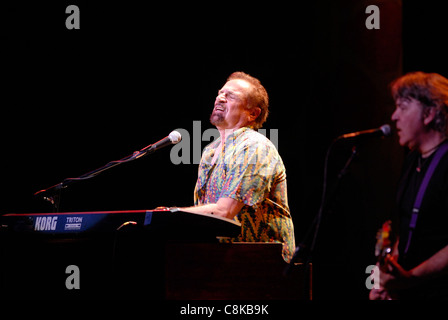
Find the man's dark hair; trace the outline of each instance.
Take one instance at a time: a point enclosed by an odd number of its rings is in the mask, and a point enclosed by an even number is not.
[[[447,134],[448,126],[448,79],[436,73],[426,73],[419,71],[405,74],[391,83],[391,89],[392,95],[395,101],[399,99],[414,99],[420,102],[424,108],[428,108],[432,107],[436,108],[436,115],[433,121],[428,125],[435,130]]]

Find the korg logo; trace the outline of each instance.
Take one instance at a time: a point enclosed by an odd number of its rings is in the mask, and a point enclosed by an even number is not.
[[[57,220],[58,216],[44,216],[42,217],[37,217],[35,221],[34,230],[39,231],[45,231],[56,230]]]

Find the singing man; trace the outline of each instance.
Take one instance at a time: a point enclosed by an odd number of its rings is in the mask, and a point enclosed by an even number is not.
[[[279,242],[283,244],[282,256],[287,263],[292,257],[295,247],[294,229],[287,198],[286,170],[278,151],[271,141],[257,131],[267,119],[269,101],[267,92],[258,79],[242,72],[235,72],[229,76],[224,86],[219,91],[209,120],[218,130],[221,136],[205,147],[199,166],[198,177],[194,193],[195,206],[181,209],[188,212],[199,213],[208,213],[239,221],[242,227],[240,235],[231,241],[242,242]]]

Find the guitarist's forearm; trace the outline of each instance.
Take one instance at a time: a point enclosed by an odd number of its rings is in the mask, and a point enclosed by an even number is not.
[[[421,280],[438,277],[438,276],[448,274],[448,246],[446,246],[428,259],[423,262],[411,270],[410,271],[413,276],[418,278]]]

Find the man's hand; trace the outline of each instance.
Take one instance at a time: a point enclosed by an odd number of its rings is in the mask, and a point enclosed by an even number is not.
[[[378,288],[380,289],[371,289],[370,293],[369,294],[369,299],[372,300],[392,300],[392,298],[387,290],[382,287]]]
[[[386,264],[380,270],[380,286],[388,290],[397,290],[406,289],[416,285],[417,280],[413,275],[411,271],[405,270],[397,261],[397,256],[391,256],[386,259]]]
[[[230,198],[221,198],[214,204],[208,204],[200,206],[189,207],[185,208],[179,208],[183,211],[195,213],[211,213],[218,216],[227,218],[232,219],[240,212],[244,205],[244,203],[238,201]]]

